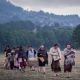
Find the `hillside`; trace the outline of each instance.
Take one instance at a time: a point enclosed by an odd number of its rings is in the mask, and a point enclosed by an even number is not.
[[[8,0],[8,2],[5,0],[0,0],[0,23],[4,23],[12,21],[17,21],[21,20],[25,21],[28,20],[32,22],[36,25],[44,26],[45,25],[52,26],[57,24],[58,25],[62,27],[63,26],[73,26],[71,27],[78,25],[80,22],[80,17],[77,15],[71,15],[63,16],[62,14],[62,16],[54,14],[46,13],[42,11],[37,12],[33,11],[26,11],[24,10],[20,7],[18,7],[14,5],[10,2]]]

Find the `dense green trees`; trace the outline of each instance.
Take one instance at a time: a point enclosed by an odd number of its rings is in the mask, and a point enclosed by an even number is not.
[[[75,46],[73,47],[80,48],[80,24],[74,29],[73,33],[73,37],[72,37],[74,45]]]
[[[71,28],[61,28],[57,27],[57,29],[55,26],[51,27],[46,26],[44,27],[35,26],[34,24],[28,21],[22,22],[24,21],[17,21],[19,22],[14,22],[3,24],[0,25],[0,51],[2,51],[6,45],[10,45],[12,47],[21,45],[24,46],[31,45],[35,47],[39,47],[42,43],[43,44],[48,48],[52,46],[53,46],[54,42],[55,43],[61,44],[59,45],[63,48],[64,47],[66,43],[71,42],[72,32],[73,34],[73,29]]]

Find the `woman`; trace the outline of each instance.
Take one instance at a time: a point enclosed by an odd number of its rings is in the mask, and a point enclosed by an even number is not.
[[[66,48],[64,50],[64,72],[67,72],[68,77],[70,77],[70,73],[72,72],[72,66],[75,65],[75,59],[74,61],[75,55],[75,51],[71,46],[69,43]]]
[[[32,47],[33,46],[29,46],[27,51],[26,52],[27,57],[28,65],[30,68],[30,70],[34,71],[37,64],[36,61],[37,63],[36,52]]]
[[[47,58],[46,60],[47,56],[47,52],[43,44],[41,47],[40,45],[40,49],[38,51],[38,59],[39,67],[39,71],[42,71],[45,75],[46,71],[46,67],[45,69],[46,62]]]
[[[18,46],[15,50],[14,61],[14,68],[20,69],[19,68],[19,63],[18,58],[19,48]]]
[[[6,69],[9,69],[10,67],[10,60],[11,50],[9,46],[10,45],[6,46],[5,51],[4,49],[5,57],[5,64],[4,65]]]
[[[13,69],[14,67],[14,60],[15,52],[15,48],[12,48],[10,58],[10,69]]]
[[[19,68],[21,71],[25,71],[24,70],[26,66],[26,62],[24,56],[24,51],[22,47],[22,46],[19,47],[18,58],[19,64]]]
[[[59,44],[55,44],[50,50],[50,52],[49,52],[52,59],[51,67],[52,71],[54,71],[56,74],[56,76],[60,75],[57,73],[61,71],[60,63],[61,57],[61,51],[58,45]]]

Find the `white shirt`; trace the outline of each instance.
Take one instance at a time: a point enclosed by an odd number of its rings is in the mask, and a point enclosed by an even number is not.
[[[49,52],[50,55],[53,56],[54,60],[57,60],[59,57],[61,60],[61,52],[60,48],[54,49],[56,48],[52,47]]]

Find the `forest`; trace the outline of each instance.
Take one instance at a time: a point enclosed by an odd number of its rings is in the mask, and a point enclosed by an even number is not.
[[[80,47],[79,43],[80,45],[80,25],[79,25],[75,27],[68,27],[66,26],[62,27],[58,25],[57,27],[57,25],[53,26],[47,26],[41,27],[37,25],[34,25],[32,22],[28,21],[18,21],[14,22],[11,22],[3,24],[0,24],[0,51],[2,52],[6,46],[6,45],[10,45],[10,47],[23,46],[27,46],[31,45],[36,48],[37,48],[42,44],[44,44],[47,48],[51,48],[49,47],[53,46],[54,43],[58,43],[62,49],[66,46],[67,43],[71,43],[75,48],[79,48]]]

